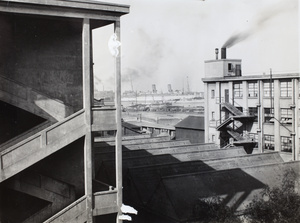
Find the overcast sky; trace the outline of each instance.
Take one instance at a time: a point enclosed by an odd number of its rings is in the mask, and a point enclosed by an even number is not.
[[[181,90],[187,87],[187,80],[192,91],[203,91],[203,84],[201,80],[204,76],[204,61],[215,59],[215,48],[221,48],[231,36],[235,42],[230,42],[227,51],[227,58],[234,59],[242,59],[242,69],[243,75],[248,75],[268,73],[271,67],[274,73],[299,72],[299,27],[298,0],[207,0],[203,1],[197,0],[112,0],[108,2],[130,5],[130,14],[121,17],[121,31],[122,91],[128,90],[143,91],[151,90],[152,84],[156,84],[157,90],[166,92],[168,83],[172,85],[173,90],[177,89]],[[111,26],[94,31],[94,57],[96,81],[98,90],[112,90],[114,85],[114,78],[113,59],[108,50],[107,43],[114,30]]]

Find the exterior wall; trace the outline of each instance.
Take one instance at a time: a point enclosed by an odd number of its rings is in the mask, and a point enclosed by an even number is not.
[[[230,76],[234,76],[236,75],[232,72],[228,71],[228,64],[231,63],[233,67],[236,67],[236,65],[241,65],[241,60],[232,60],[224,59],[226,60],[220,59],[222,60],[217,60],[205,61],[205,77],[219,77]]]
[[[0,61],[5,61],[5,63],[0,63],[0,70],[2,75],[38,91],[54,99],[62,101],[78,110],[82,107],[82,26],[80,20],[60,20],[31,17],[0,15],[1,33],[5,33],[3,42],[1,38],[1,48],[4,53],[3,55],[6,59]]]
[[[176,140],[187,139],[189,139],[191,143],[203,143],[205,142],[204,135],[204,131],[200,130],[186,129],[180,128],[176,128]]]
[[[219,101],[221,97],[220,96],[221,92],[219,91],[220,87],[219,83],[210,83],[206,85],[206,93],[207,97],[205,99],[206,103],[205,108],[205,120],[206,126],[205,124],[205,129],[209,129],[209,131],[205,131],[205,142],[209,143],[210,142],[215,142],[216,144],[220,144],[219,139],[219,132],[215,129],[218,124],[218,122],[220,119],[221,115],[219,107],[220,107]],[[213,140],[213,135],[215,139],[215,141],[213,141]],[[211,92],[214,91],[214,94]]]
[[[224,62],[221,60],[217,60],[219,61],[206,61],[205,64],[205,77],[223,77],[224,69]]]
[[[205,138],[205,143],[208,143],[209,141],[209,134],[212,130],[210,128],[210,122],[208,116],[209,118],[209,97],[208,93],[209,95],[208,83],[204,83],[204,109],[205,107],[204,112],[204,119],[205,125],[204,127],[206,131],[205,130],[205,135],[204,140]]]

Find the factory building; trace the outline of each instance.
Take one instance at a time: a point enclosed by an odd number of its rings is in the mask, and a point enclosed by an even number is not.
[[[120,85],[121,81],[120,56],[114,54],[115,65],[111,69],[115,71],[116,85],[115,105],[111,106],[94,102],[93,63],[93,30],[109,25],[113,27],[115,35],[120,38],[120,17],[129,13],[129,6],[85,0],[77,1],[49,0],[2,0],[0,4],[0,44],[1,48],[0,79],[0,120],[1,125],[0,148],[0,222],[115,222],[121,214],[122,197],[121,128]],[[115,143],[116,154],[114,187],[104,183],[95,177],[99,167],[98,157],[93,155],[98,151],[96,134],[108,132],[116,132]]]
[[[269,74],[246,76],[242,76],[242,64],[240,59],[227,59],[226,54],[226,48],[221,48],[221,59],[218,58],[218,49],[216,49],[216,59],[205,61],[205,78],[202,79],[205,85],[205,143],[213,142],[223,147],[234,145],[243,146],[249,154],[252,152],[253,148],[257,147],[259,152],[270,150],[278,151],[288,159],[297,160],[299,153],[299,123],[299,104],[300,100],[299,89],[299,73],[292,73],[272,74],[271,69]]]

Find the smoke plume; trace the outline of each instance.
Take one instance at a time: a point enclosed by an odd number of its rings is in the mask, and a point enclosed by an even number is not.
[[[123,71],[122,78],[122,82],[131,82],[136,79],[140,78],[140,75],[138,70],[133,68],[127,68]]]
[[[226,41],[222,47],[224,48],[228,48],[238,43],[247,39],[259,31],[266,25],[268,21],[282,13],[286,12],[290,10],[294,10],[297,9],[297,0],[286,0],[288,1],[283,1],[278,4],[275,5],[260,13],[255,23],[247,29],[237,33],[233,35]]]

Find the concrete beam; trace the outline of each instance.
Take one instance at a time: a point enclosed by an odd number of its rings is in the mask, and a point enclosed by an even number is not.
[[[129,13],[129,6],[120,5],[114,4],[108,4],[92,2],[94,3],[88,2],[62,1],[56,0],[51,1],[43,0],[13,0],[11,1],[0,1],[0,11],[12,13],[28,14],[32,15],[53,16],[59,17],[80,18],[86,18],[98,20],[104,20],[113,22],[119,20],[119,16]]]

